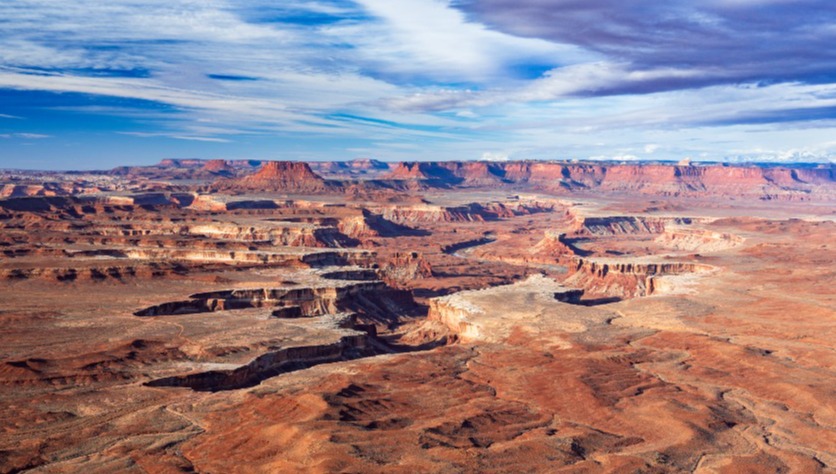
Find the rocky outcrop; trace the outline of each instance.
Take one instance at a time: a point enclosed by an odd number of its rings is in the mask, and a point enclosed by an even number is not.
[[[425,204],[388,206],[374,209],[380,216],[389,221],[404,225],[428,223],[453,222],[480,222],[550,211],[554,208],[554,204],[543,202],[533,201],[529,202],[500,202],[474,203],[458,206],[441,206]]]
[[[217,391],[238,389],[254,386],[266,379],[285,373],[310,367],[321,364],[354,359],[375,354],[367,342],[368,334],[345,335],[337,342],[331,344],[291,347],[269,352],[254,359],[247,364],[232,370],[215,370],[159,379],[146,383],[149,387],[187,387],[197,391]]]
[[[631,216],[609,216],[603,217],[577,216],[573,223],[573,232],[579,235],[592,235],[596,236],[615,235],[648,234],[662,234],[668,225],[685,226],[694,223],[693,219],[685,217],[653,217]]]
[[[495,163],[465,161],[467,162],[405,162],[397,164],[389,174],[383,176],[384,179],[401,180],[431,180],[437,185],[455,185],[467,187],[489,186],[504,183],[504,169]]]
[[[36,197],[47,196],[64,196],[72,194],[72,189],[68,189],[59,185],[51,183],[45,183],[38,185],[30,185],[6,184],[0,185],[0,198]]]
[[[415,315],[418,308],[410,292],[393,288],[379,280],[358,281],[348,282],[335,280],[332,286],[324,286],[285,288],[240,289],[208,292],[191,295],[188,300],[168,302],[138,310],[133,315],[144,317],[176,315],[238,310],[252,308],[270,308],[273,317],[284,318],[318,317],[340,313],[353,314],[365,323],[376,324],[387,327],[398,322],[400,318]]]
[[[337,228],[346,235],[356,239],[366,239],[380,236],[379,231],[371,225],[367,216],[365,214],[341,219]]]
[[[269,224],[259,224],[247,226],[238,225],[233,223],[223,224],[207,224],[188,226],[184,229],[185,233],[217,239],[236,241],[259,242],[264,242],[280,246],[323,247],[337,248],[354,246],[356,241],[342,233],[336,227],[323,227],[311,225],[278,222]]]
[[[238,179],[218,182],[211,187],[215,190],[232,191],[251,191],[295,193],[319,193],[340,187],[337,183],[329,183],[313,172],[308,164],[303,162],[279,161],[267,161],[255,174]]]
[[[681,162],[676,164],[652,162],[619,163],[607,162],[530,161],[489,162],[481,161],[407,162],[389,164],[373,160],[311,163],[280,161],[168,159],[156,165],[143,167],[121,167],[108,172],[101,172],[103,176],[131,179],[133,188],[177,190],[208,190],[234,192],[254,191],[297,193],[345,192],[359,199],[389,193],[394,197],[404,190],[419,190],[431,188],[524,188],[560,194],[597,192],[601,193],[657,196],[720,197],[772,200],[836,200],[836,168],[833,164],[743,165]],[[77,194],[96,191],[100,187],[91,183],[62,183],[58,186],[48,186],[41,180],[36,183],[9,183],[14,186],[0,191],[8,196]],[[188,189],[173,182],[187,180],[208,182],[219,177],[231,178],[211,185],[190,185]],[[312,166],[330,179],[326,180],[313,171]]]
[[[432,321],[437,321],[441,323],[460,339],[466,341],[478,340],[483,338],[483,332],[478,324],[474,323],[473,319],[484,313],[484,309],[468,302],[455,295],[451,296],[431,299],[428,319]]]
[[[337,265],[361,265],[368,266],[374,254],[370,252],[351,249],[320,249],[306,248],[302,249],[289,247],[279,251],[235,250],[223,250],[216,248],[179,248],[139,247],[134,245],[122,248],[101,249],[84,261],[79,262],[75,267],[61,267],[61,271],[68,270],[79,271],[83,268],[119,268],[131,265],[155,264],[160,261],[178,265],[221,264],[243,267],[258,266],[290,267],[294,268],[323,267]],[[47,271],[54,271],[52,267],[42,265],[38,268],[16,269],[22,271],[21,275],[39,275]],[[90,259],[101,263],[105,258],[111,260],[127,260],[124,265],[109,263],[90,264]],[[84,252],[76,252],[65,255],[76,259],[82,259]]]
[[[124,166],[115,168],[106,173],[113,176],[119,176],[134,179],[167,181],[172,180],[197,180],[210,181],[219,177],[236,177],[252,173],[254,169],[258,167],[261,162],[252,160],[229,160],[215,159],[211,160],[195,159],[163,159],[159,163],[149,166]]]
[[[579,250],[573,245],[571,240],[568,238],[566,233],[551,231],[546,231],[542,240],[538,242],[535,246],[531,248],[530,253],[534,255],[545,255],[552,256],[558,259],[565,258],[570,258],[575,255],[579,254]]]
[[[440,182],[437,184],[459,184],[462,180],[453,174],[447,167],[447,163],[415,162],[403,162],[397,164],[390,173],[383,176],[382,179],[403,180],[434,180]]]
[[[420,252],[397,252],[388,257],[385,261],[380,264],[379,272],[383,279],[389,284],[398,287],[402,287],[411,281],[432,277],[433,274],[431,265],[423,256]]]
[[[187,273],[188,269],[180,264],[173,262],[137,262],[123,265],[113,264],[89,265],[74,267],[65,266],[59,267],[48,267],[44,266],[21,268],[0,268],[0,280],[17,280],[40,279],[49,281],[69,283],[74,282],[99,282],[117,280],[122,280],[126,278],[175,278]]]
[[[574,257],[574,265],[569,267],[570,276],[564,280],[565,284],[584,288],[589,295],[624,298],[633,298],[653,294],[654,285],[653,280],[660,277],[688,274],[705,273],[715,269],[711,266],[688,262],[646,262],[642,261],[587,259]]]
[[[832,165],[822,165],[815,167],[800,165],[771,167],[750,165],[631,163],[592,163],[529,161],[495,163],[490,162],[418,162],[400,163],[386,177],[390,179],[420,181],[432,186],[452,187],[470,187],[527,185],[556,192],[594,191],[612,193],[624,193],[666,196],[732,196],[753,198],[794,200],[834,198],[834,185],[836,174]]]
[[[466,342],[480,341],[491,342],[499,342],[510,336],[512,327],[516,324],[544,325],[562,318],[560,303],[578,303],[585,290],[567,287],[541,275],[533,275],[525,280],[509,285],[504,285],[486,289],[465,291],[446,296],[431,299],[428,317],[429,321],[437,321],[446,326],[457,339]],[[562,330],[577,331],[587,324],[579,321],[563,321]]]
[[[233,170],[231,166],[224,160],[220,159],[206,161],[202,168],[205,170],[211,172],[224,177],[229,177],[233,175]]]
[[[325,190],[325,181],[311,170],[310,166],[305,163],[286,161],[268,161],[253,176],[248,176],[241,181],[240,185],[245,188],[254,189],[289,191],[307,191],[316,192]]]
[[[378,280],[328,287],[283,288],[267,289],[245,289],[209,292],[192,295],[189,300],[171,302],[143,309],[133,314],[137,316],[158,316],[197,313],[203,313],[237,309],[267,307],[300,307],[301,314],[308,317],[338,313],[352,299],[364,292],[387,292],[386,284]]]
[[[682,251],[706,253],[727,250],[742,245],[745,240],[744,238],[727,232],[720,232],[703,229],[693,229],[676,226],[668,226],[665,230],[655,241],[671,249]]]

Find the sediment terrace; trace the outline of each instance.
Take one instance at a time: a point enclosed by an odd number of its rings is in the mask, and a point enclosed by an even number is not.
[[[560,327],[560,331],[575,332],[588,329],[590,321],[584,318],[577,318],[570,306],[579,303],[584,290],[565,287],[550,279],[537,275],[511,285],[493,287],[489,289],[466,291],[430,300],[429,321],[439,321],[449,328],[458,340],[466,343],[478,341],[501,342],[508,338],[512,330],[529,330],[532,326],[542,331],[545,326],[554,325]]]
[[[338,342],[322,345],[292,347],[269,352],[238,368],[229,370],[216,370],[153,380],[146,384],[151,387],[187,387],[197,391],[216,391],[240,389],[254,386],[266,379],[296,370],[300,370],[321,364],[354,359],[376,354],[367,343],[368,335],[362,334],[349,336],[343,336]]]

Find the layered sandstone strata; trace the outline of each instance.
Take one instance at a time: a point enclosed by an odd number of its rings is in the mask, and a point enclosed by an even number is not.
[[[303,162],[277,161],[266,161],[256,173],[242,178],[225,182],[218,182],[214,185],[214,189],[221,190],[243,190],[269,192],[300,193],[318,193],[334,187],[312,171],[309,165]]]

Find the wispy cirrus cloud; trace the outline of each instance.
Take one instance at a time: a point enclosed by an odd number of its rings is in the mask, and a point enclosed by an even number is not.
[[[36,139],[42,139],[49,138],[49,135],[34,133],[18,132],[16,133],[0,133],[0,138],[9,139],[16,138],[29,140]]]

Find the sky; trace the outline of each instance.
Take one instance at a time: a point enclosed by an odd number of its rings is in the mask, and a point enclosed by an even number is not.
[[[836,2],[826,0],[100,0],[3,0],[0,4],[0,168],[57,169],[95,169],[155,163],[163,158],[337,160],[372,158],[389,161],[547,159],[836,162]]]

